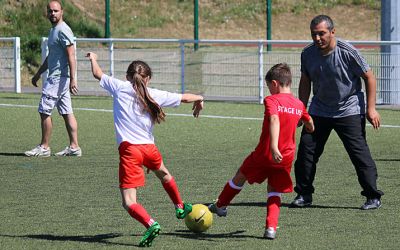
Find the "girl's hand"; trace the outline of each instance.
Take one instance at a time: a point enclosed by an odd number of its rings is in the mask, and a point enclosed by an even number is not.
[[[196,119],[199,115],[201,110],[202,110],[204,106],[204,101],[202,100],[198,100],[200,101],[195,101],[193,104],[192,111],[193,109],[193,115]]]
[[[86,56],[90,61],[93,60],[97,60],[97,54],[96,54],[92,52],[88,52]]]

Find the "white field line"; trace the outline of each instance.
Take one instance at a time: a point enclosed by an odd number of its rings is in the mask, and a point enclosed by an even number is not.
[[[201,117],[208,118],[221,119],[242,120],[254,120],[261,121],[264,119],[262,118],[246,117],[226,116],[206,115],[201,115]],[[29,105],[9,104],[4,104],[0,103],[0,107],[22,108],[37,108],[37,106]],[[84,108],[72,108],[75,110],[89,111],[100,112],[112,112],[112,110],[104,109]],[[168,113],[167,114],[167,115],[172,116],[193,117],[192,116],[191,114]],[[400,125],[382,125],[381,123],[381,127],[390,128],[400,128]],[[367,124],[367,126],[372,126],[369,124]]]

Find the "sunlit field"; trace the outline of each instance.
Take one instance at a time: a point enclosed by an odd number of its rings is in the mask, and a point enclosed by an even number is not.
[[[112,116],[112,101],[110,97],[81,96],[72,98],[79,127],[79,142],[84,154],[79,158],[27,158],[22,153],[36,146],[40,140],[40,126],[37,106],[40,96],[36,94],[22,94],[0,93],[0,249],[131,249],[137,247],[145,228],[122,209],[118,187],[118,153],[114,135]],[[277,237],[273,242],[263,239],[266,209],[266,185],[247,185],[231,204],[227,218],[214,217],[214,222],[209,230],[201,234],[194,234],[187,229],[184,222],[176,219],[174,208],[155,175],[146,175],[147,183],[138,193],[139,201],[161,225],[161,234],[152,244],[156,249],[398,249],[400,242],[399,190],[400,170],[400,110],[379,109],[383,126],[377,131],[367,126],[367,139],[379,172],[378,187],[386,193],[382,198],[383,207],[374,211],[362,211],[358,209],[364,202],[354,169],[338,137],[333,132],[318,165],[313,206],[305,209],[293,209],[288,206],[296,194],[284,195]],[[216,198],[224,185],[234,174],[246,155],[254,149],[259,139],[264,109],[262,105],[245,103],[206,102],[204,111],[198,120],[191,117],[191,104],[175,109],[166,109],[168,120],[155,128],[156,143],[163,155],[166,166],[175,177],[184,200],[193,203],[210,203]],[[68,140],[63,120],[55,111],[53,115],[54,126],[51,147],[53,154],[67,147]]]

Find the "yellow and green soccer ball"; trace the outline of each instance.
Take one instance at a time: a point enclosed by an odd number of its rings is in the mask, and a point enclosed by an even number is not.
[[[209,211],[208,207],[202,204],[194,204],[192,208],[192,212],[188,214],[185,218],[185,223],[188,229],[193,232],[198,233],[204,232],[210,228],[212,224],[213,220],[213,216],[211,212]]]

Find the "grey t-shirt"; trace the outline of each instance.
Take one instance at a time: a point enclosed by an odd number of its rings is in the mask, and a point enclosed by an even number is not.
[[[50,29],[48,40],[48,47],[49,51],[48,58],[48,65],[49,73],[48,77],[52,78],[57,77],[69,77],[69,69],[68,58],[66,50],[67,46],[73,45],[74,41],[73,33],[69,26],[65,22],[61,22],[56,26]]]
[[[318,48],[313,44],[308,45],[303,51],[301,55],[301,72],[308,76],[312,83],[313,95],[309,109],[309,113],[316,116],[336,118],[359,114],[365,114],[365,99],[362,87],[361,76],[370,69],[366,61],[361,55],[356,48],[347,42],[337,38],[337,43],[335,48],[330,54],[323,56]]]

